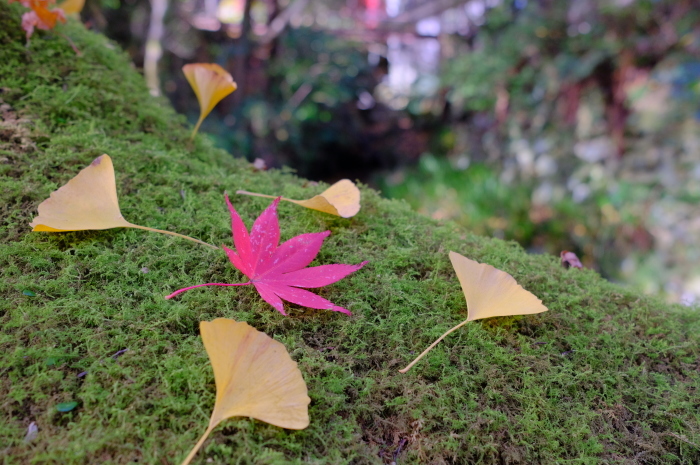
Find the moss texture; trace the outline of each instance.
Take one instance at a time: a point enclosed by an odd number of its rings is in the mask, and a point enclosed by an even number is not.
[[[563,270],[554,256],[529,256],[516,244],[487,238],[419,216],[401,202],[384,200],[371,189],[363,189],[363,210],[353,219],[340,219],[283,203],[279,209],[283,240],[304,232],[332,230],[315,264],[371,262],[364,269],[318,293],[355,313],[351,316],[291,306],[286,318],[264,303],[252,288],[202,288],[167,302],[162,296],[187,285],[208,282],[242,282],[244,277],[229,264],[224,253],[172,237],[132,229],[52,234],[31,233],[28,225],[40,202],[103,152],[113,157],[123,215],[134,223],[184,233],[215,244],[230,244],[230,224],[222,193],[242,189],[303,199],[323,190],[285,171],[255,172],[248,163],[215,149],[204,135],[189,143],[189,126],[164,101],[150,97],[139,74],[114,44],[74,23],[60,28],[83,53],[78,57],[61,34],[36,33],[27,49],[19,29],[20,8],[0,2],[0,115],[0,328],[0,455],[4,464],[35,463],[178,464],[203,432],[214,402],[214,380],[198,331],[198,321],[226,317],[247,322],[284,343],[298,364],[309,386],[311,427],[302,431],[285,431],[248,418],[228,420],[213,433],[194,462],[222,464],[343,464],[398,463],[571,464],[700,463],[699,317],[696,311],[670,305],[607,282],[590,270]],[[507,271],[551,309],[534,316],[497,318],[471,323],[446,339],[405,376],[396,372],[440,334],[466,317],[466,303],[447,256],[450,249]],[[265,199],[235,196],[232,200],[249,225],[268,203]],[[31,444],[22,440],[31,421],[38,425],[39,434]],[[57,403],[78,401],[72,412],[59,413]]]

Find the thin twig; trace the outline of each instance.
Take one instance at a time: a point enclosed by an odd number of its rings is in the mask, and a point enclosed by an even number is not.
[[[61,33],[57,33],[66,40],[70,45],[76,54],[76,55],[80,57],[82,56],[82,52],[78,49],[74,42],[66,35]]]
[[[403,448],[407,442],[407,440],[406,438],[402,438],[397,449],[396,450],[393,455],[393,460],[396,464],[398,456],[401,452]]]

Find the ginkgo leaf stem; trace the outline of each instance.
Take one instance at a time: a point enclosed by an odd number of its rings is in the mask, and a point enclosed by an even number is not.
[[[194,457],[205,441],[210,433],[217,425],[210,425],[197,443],[190,452],[181,465],[188,465]]]
[[[238,190],[237,189],[236,194],[240,194],[244,195],[255,196],[259,197],[275,199],[279,197],[279,196],[268,195],[256,193],[251,192],[243,190]],[[280,197],[282,201],[283,200],[293,202],[298,202],[298,201],[291,199]]]
[[[195,135],[196,135],[204,119],[204,116],[200,116],[200,117],[192,133],[190,138],[190,142],[194,140]]]
[[[404,368],[398,371],[401,373],[406,373],[411,368],[422,358],[431,350],[442,340],[448,335],[461,327],[469,321],[471,321],[468,319],[447,331],[435,341],[415,359],[408,365]]]
[[[165,297],[165,299],[170,299],[184,292],[192,289],[201,287],[206,286],[243,286],[252,284],[252,282],[247,282],[245,283],[238,283],[234,284],[224,283],[209,283],[196,285],[180,289]]]
[[[214,249],[218,249],[218,247],[188,236],[168,231],[138,225],[130,224],[129,227],[146,230],[148,231],[166,234],[178,237],[192,241],[210,247]]]

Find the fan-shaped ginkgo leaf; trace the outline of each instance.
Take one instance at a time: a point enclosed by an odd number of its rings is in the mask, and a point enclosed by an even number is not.
[[[351,181],[347,179],[343,179],[334,184],[320,194],[306,200],[295,200],[282,198],[282,200],[292,202],[305,207],[345,218],[353,217],[360,209],[360,192],[356,185]],[[236,194],[241,194],[269,198],[276,198],[276,196],[266,195],[240,190]]]
[[[537,297],[519,285],[511,275],[488,264],[481,264],[454,252],[450,252],[449,256],[466,297],[468,310],[468,321],[498,316],[508,316],[540,313],[548,310]]]
[[[191,137],[194,138],[202,122],[206,117],[219,102],[237,89],[237,85],[233,80],[232,76],[218,64],[206,63],[194,63],[183,66],[182,71],[196,94],[200,107],[200,117],[194,129]]]
[[[96,159],[62,187],[51,193],[50,197],[38,206],[39,215],[30,223],[34,231],[47,232],[61,232],[85,230],[101,230],[121,227],[142,229],[154,232],[163,233],[187,239],[216,249],[216,247],[188,236],[133,224],[125,220],[121,213],[117,196],[114,170],[111,158],[105,154]]]
[[[512,276],[487,264],[481,264],[454,252],[450,252],[449,256],[465,295],[467,303],[468,318],[442,335],[412,362],[399,372],[405,373],[445,337],[465,324],[470,321],[491,317],[533,314],[540,313],[548,310],[538,298],[518,284]]]
[[[222,421],[228,418],[239,416],[251,417],[279,427],[290,429],[304,429],[309,425],[308,408],[310,401],[305,383],[296,362],[292,360],[283,344],[256,330],[244,322],[237,322],[230,319],[221,318],[210,322],[200,322],[200,328],[203,342],[213,368],[216,387],[216,400],[207,430],[184,461],[183,465],[188,464],[214,428]]]

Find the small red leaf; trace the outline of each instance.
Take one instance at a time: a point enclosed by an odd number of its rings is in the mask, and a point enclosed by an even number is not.
[[[10,0],[10,4],[14,1],[18,1],[24,6],[32,10],[22,15],[22,27],[26,33],[27,41],[32,35],[35,27],[44,30],[48,30],[54,28],[57,22],[66,23],[64,11],[60,8],[49,9],[55,2],[55,0]]]
[[[331,232],[310,233],[299,235],[279,245],[280,233],[276,209],[280,199],[278,198],[259,216],[249,234],[239,215],[226,196],[226,200],[232,219],[233,239],[236,251],[223,247],[232,264],[251,280],[246,284],[253,284],[263,299],[286,316],[282,299],[296,304],[318,309],[325,309],[350,314],[347,309],[337,306],[328,300],[301,288],[315,288],[331,284],[362,268],[368,261],[356,265],[334,264],[306,268],[314,259],[318,253],[324,240]],[[190,288],[213,285],[227,285],[219,283],[209,283],[182,289],[177,291],[165,298],[170,298]]]

